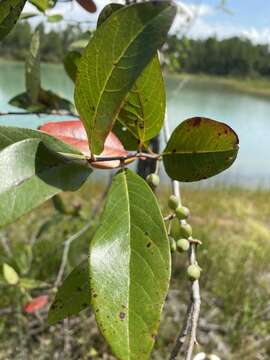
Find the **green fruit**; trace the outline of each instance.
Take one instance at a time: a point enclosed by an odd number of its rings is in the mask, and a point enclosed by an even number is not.
[[[169,236],[169,240],[170,244],[171,252],[175,252],[177,248],[175,239],[173,237]]]
[[[188,208],[183,206],[179,206],[175,209],[175,213],[178,219],[183,220],[188,218],[190,214],[190,212]]]
[[[184,238],[190,238],[188,237],[192,236],[192,227],[187,223],[183,223],[185,224],[180,224],[179,231],[180,236],[182,236]]]
[[[172,195],[169,197],[168,204],[169,208],[173,210],[174,210],[180,205],[180,201],[178,197],[174,195]]]
[[[200,278],[201,268],[197,265],[189,265],[187,269],[187,273],[190,279],[193,280],[198,280]]]
[[[159,186],[160,180],[159,176],[157,174],[151,173],[153,174],[149,174],[146,179],[147,183],[152,187],[156,187]]]
[[[190,244],[188,240],[183,238],[184,239],[181,239],[177,240],[176,244],[177,246],[177,250],[180,252],[184,252],[189,250]]]

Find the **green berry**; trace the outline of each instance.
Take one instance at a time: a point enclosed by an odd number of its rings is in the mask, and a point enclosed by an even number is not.
[[[180,236],[182,236],[184,238],[190,238],[188,237],[192,236],[192,227],[187,223],[183,223],[185,224],[180,224],[179,231]]]
[[[187,269],[187,273],[190,279],[193,280],[198,280],[200,278],[201,268],[197,265],[190,265]]]
[[[189,250],[190,244],[188,240],[183,238],[184,239],[181,239],[177,240],[176,244],[177,246],[177,250],[180,252],[184,252]]]
[[[151,173],[153,174],[149,174],[146,179],[146,180],[151,187],[155,187],[159,186],[160,180],[159,176],[157,174]]]
[[[180,205],[180,201],[178,197],[174,195],[172,195],[169,197],[168,204],[169,208],[173,210],[174,210]]]
[[[175,209],[175,213],[178,219],[183,220],[188,218],[190,214],[190,212],[188,208],[183,206],[179,206]]]
[[[177,248],[175,239],[173,237],[169,236],[169,240],[170,244],[171,252],[175,252]]]

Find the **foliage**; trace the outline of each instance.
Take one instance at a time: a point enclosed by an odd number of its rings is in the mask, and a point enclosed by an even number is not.
[[[242,358],[253,360],[259,355],[264,359],[268,359],[270,355],[267,337],[270,331],[269,319],[265,312],[269,305],[270,289],[268,279],[270,272],[269,262],[270,238],[268,227],[270,191],[249,191],[236,188],[199,189],[195,190],[183,187],[182,196],[184,202],[189,204],[193,212],[192,221],[195,233],[203,242],[199,256],[199,261],[202,268],[201,284],[203,301],[198,341],[205,352],[213,352],[227,360],[238,360]],[[22,346],[29,360],[39,359],[44,352],[51,357],[62,354],[66,360],[85,359],[95,349],[97,359],[102,358],[115,359],[105,345],[96,327],[94,316],[89,307],[77,316],[69,317],[70,350],[63,350],[64,334],[61,322],[53,326],[47,327],[47,308],[39,312],[39,321],[35,316],[23,313],[23,307],[30,299],[14,297],[14,287],[5,286],[0,275],[1,297],[0,301],[1,319],[4,327],[0,335],[1,339],[0,359],[15,358]],[[61,260],[63,245],[67,239],[84,226],[86,220],[58,213],[50,203],[42,207],[9,226],[0,233],[5,237],[12,256],[7,255],[1,243],[0,248],[0,263],[8,263],[20,274],[30,260],[29,254],[33,253],[33,259],[24,276],[47,283],[47,287],[26,290],[34,297],[49,293],[51,303],[54,295],[47,289],[52,289]],[[174,337],[184,316],[185,302],[188,298],[185,273],[186,260],[184,255],[178,256],[174,254],[173,259],[173,270],[170,289],[161,321],[160,329],[152,356],[153,360],[161,360],[168,357],[168,349],[172,346]],[[83,213],[87,215],[87,221],[95,206],[100,200],[98,195],[104,185],[98,181],[87,184],[76,193],[66,194],[63,198],[66,204],[81,203]],[[70,273],[79,263],[87,260],[88,243],[96,229],[97,221],[92,223],[89,231],[72,243],[65,274]],[[157,191],[163,212],[167,212],[166,204],[170,189],[165,186]],[[21,340],[18,330],[17,310],[22,319]],[[38,231],[42,224],[49,221],[50,225],[39,236]],[[29,244],[29,240],[36,234],[37,238]],[[3,313],[3,309],[10,309],[12,313]]]
[[[168,236],[171,232],[172,222],[167,228],[154,192],[159,183],[159,162],[164,161],[165,171],[172,180],[196,181],[213,176],[229,167],[236,158],[238,147],[238,137],[228,125],[213,120],[196,117],[183,122],[174,131],[161,155],[153,152],[146,142],[156,136],[164,125],[165,111],[165,91],[157,51],[163,45],[176,14],[177,7],[170,0],[136,3],[122,7],[108,7],[102,12],[95,32],[84,49],[77,44],[78,52],[65,57],[65,67],[69,75],[75,82],[75,104],[81,120],[58,122],[43,125],[38,131],[8,127],[0,127],[0,173],[3,174],[0,189],[0,227],[11,223],[59,193],[78,190],[96,167],[103,169],[122,168],[114,176],[107,195],[103,212],[90,245],[87,268],[84,262],[70,274],[59,290],[49,313],[49,320],[53,323],[81,311],[91,303],[98,326],[116,357],[122,360],[149,359],[158,331],[161,314],[169,288],[171,269],[171,250]],[[40,77],[40,29],[33,34],[26,63],[26,91],[12,99],[10,103],[31,112],[46,112],[70,109],[72,104],[49,91],[43,89]],[[198,282],[200,270],[196,260],[196,249],[200,242],[192,237],[192,227],[186,221],[190,214],[189,210],[179,205],[169,216],[170,221],[177,218],[178,233],[185,241],[189,256],[188,274],[192,282],[192,319],[188,353],[192,356],[198,318]],[[25,296],[29,281],[24,281],[23,287],[16,269],[6,264],[4,268],[4,278],[19,296]],[[156,164],[156,171],[145,180],[125,166],[136,160],[152,159]],[[41,295],[30,300],[24,308],[26,313],[34,313],[46,306],[49,297]],[[117,123],[128,130],[129,149],[132,141],[133,151],[129,153],[112,131]],[[68,211],[58,196],[53,203],[58,212],[80,218],[80,211]],[[72,237],[65,244],[61,266],[54,287],[58,287],[68,255]],[[33,4],[46,15],[48,10],[57,2],[48,0],[32,0]],[[96,4],[79,0],[80,4],[91,12]]]
[[[253,75],[270,76],[270,54],[268,44],[263,45],[257,44],[253,44],[250,40],[237,37],[219,40],[213,36],[205,40],[199,40],[189,39],[185,37],[179,38],[174,35],[168,38],[164,52],[166,61],[166,65],[169,70],[175,72],[202,73],[216,75],[255,76]]]

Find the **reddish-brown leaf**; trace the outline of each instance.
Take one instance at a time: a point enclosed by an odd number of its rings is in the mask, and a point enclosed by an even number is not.
[[[45,306],[47,305],[48,301],[48,295],[42,295],[33,299],[24,306],[24,312],[29,313],[34,313],[40,310]]]
[[[91,13],[95,13],[97,9],[95,2],[91,0],[77,0],[78,3],[87,11]]]
[[[79,150],[83,154],[89,157],[91,156],[89,148],[88,140],[86,132],[82,122],[78,120],[68,120],[70,121],[54,122],[50,122],[43,125],[38,129],[61,140],[65,142]],[[127,152],[120,141],[114,133],[110,132],[105,142],[104,149],[100,156],[105,157],[126,156]],[[115,161],[97,162],[93,162],[90,164],[94,167],[102,169],[109,169],[116,168],[120,166],[120,160],[113,160]]]

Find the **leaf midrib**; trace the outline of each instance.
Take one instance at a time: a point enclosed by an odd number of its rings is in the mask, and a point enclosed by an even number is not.
[[[129,192],[128,188],[127,179],[127,175],[126,171],[123,171],[124,182],[126,198],[127,202],[128,224],[129,244],[129,272],[130,274],[130,270],[131,248],[131,224],[130,205]],[[130,326],[130,276],[128,276],[128,297],[127,301],[128,313],[127,319],[128,321],[127,328],[128,334],[127,332],[128,352],[128,356],[130,359],[130,330],[129,332]]]
[[[94,128],[96,127],[96,123],[97,115],[101,100],[106,87],[108,83],[112,76],[114,70],[117,66],[127,51],[130,47],[136,40],[138,38],[139,34],[141,34],[143,29],[146,29],[151,22],[158,17],[159,17],[162,12],[160,12],[153,18],[152,18],[141,27],[136,34],[133,39],[129,42],[127,46],[123,51],[117,60],[118,61],[114,61],[112,68],[105,81],[104,87],[103,87],[99,97],[95,111],[93,118]],[[116,111],[113,118],[112,119],[112,125],[114,124],[115,120],[118,116],[123,106],[123,104],[122,103],[117,112]],[[93,141],[93,132],[91,132],[91,140],[90,142],[92,145]],[[168,8],[166,8],[162,11],[164,11],[168,10]]]
[[[162,153],[162,156],[182,155],[195,155],[208,154],[223,153],[231,151],[238,151],[239,147],[237,144],[235,147],[229,149],[221,150],[214,150],[208,151],[210,150],[204,151],[206,150],[190,151],[178,151],[180,150],[173,152],[172,151],[166,152],[166,151]]]

